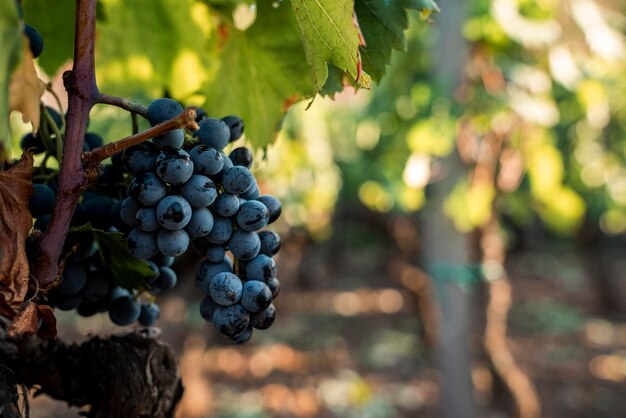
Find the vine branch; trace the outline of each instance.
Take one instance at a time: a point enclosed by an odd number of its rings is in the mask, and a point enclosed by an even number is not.
[[[130,112],[141,116],[147,120],[147,108],[139,103],[134,101],[123,98],[118,97],[105,94],[100,94],[98,98],[97,103],[101,104],[105,104],[121,108]]]

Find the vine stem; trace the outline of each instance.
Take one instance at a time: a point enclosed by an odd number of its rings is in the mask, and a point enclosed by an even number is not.
[[[81,157],[88,116],[91,109],[98,101],[99,95],[95,77],[95,58],[94,51],[96,28],[96,0],[76,0],[76,13],[73,69],[64,74],[63,79],[69,97],[68,120],[63,150],[63,162],[59,171],[59,181],[56,204],[48,227],[38,244],[38,255],[32,267],[32,273],[37,279],[41,288],[47,288],[59,274],[59,262],[70,223],[82,189],[85,185],[86,179]]]
[[[141,116],[145,119],[148,119],[147,108],[139,103],[127,99],[109,95],[105,94],[100,94],[97,103],[110,105],[118,107],[128,111],[132,113],[137,114]]]
[[[149,129],[114,142],[109,143],[95,149],[93,151],[84,153],[83,158],[86,164],[87,168],[94,168],[104,160],[121,151],[127,148],[145,141],[156,136],[161,135],[175,129],[188,127],[194,130],[200,129],[195,121],[196,113],[194,106],[185,109],[176,117],[161,123]]]

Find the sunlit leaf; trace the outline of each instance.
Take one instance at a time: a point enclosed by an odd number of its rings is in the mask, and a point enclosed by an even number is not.
[[[22,30],[20,25],[16,3],[13,1],[2,1],[0,4],[0,112],[0,145],[9,140],[9,84],[13,73],[19,64],[21,57],[23,43]]]

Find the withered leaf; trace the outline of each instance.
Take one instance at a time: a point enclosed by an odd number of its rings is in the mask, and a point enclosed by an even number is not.
[[[32,218],[28,208],[28,203],[32,194],[31,175],[33,164],[33,158],[31,153],[25,152],[19,162],[8,170],[0,172],[0,314],[12,320],[20,311],[25,299],[29,283],[29,265],[26,254],[26,240],[32,225]]]
[[[22,335],[32,335],[37,334],[41,337],[47,337],[56,338],[56,319],[51,307],[44,305],[37,305],[31,301],[28,301],[23,308],[14,319],[8,331],[9,336],[14,337]]]
[[[23,55],[22,60],[12,76],[9,88],[9,111],[16,110],[21,112],[23,121],[32,123],[34,131],[38,131],[40,118],[40,99],[45,90],[45,83],[38,78],[34,64],[32,54],[28,46],[23,47]]]

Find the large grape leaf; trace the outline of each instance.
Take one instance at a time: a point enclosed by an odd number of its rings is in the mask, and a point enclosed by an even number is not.
[[[39,65],[50,75],[55,74],[60,66],[73,57],[75,6],[75,0],[29,0],[23,2],[24,8],[24,21],[36,28],[41,34],[44,40],[44,48],[42,53],[38,60]]]
[[[20,62],[23,42],[22,33],[15,1],[0,1],[0,145],[9,140],[9,84],[13,73]]]
[[[258,3],[256,22],[244,32],[233,28],[223,29],[227,37],[225,43],[221,46],[220,67],[214,78],[202,89],[207,100],[205,107],[209,113],[220,117],[230,113],[244,118],[246,136],[256,147],[263,147],[270,143],[286,109],[298,99],[312,95],[314,91],[301,41],[297,36],[298,26],[292,11],[287,5],[282,4],[274,8],[269,1]]]
[[[355,10],[361,31],[365,40],[366,45],[360,46],[363,65],[363,69],[378,83],[385,72],[385,67],[390,61],[392,50],[405,50],[404,30],[408,27],[407,8],[423,11],[428,10],[438,10],[436,4],[431,0],[392,0],[388,1],[370,0],[355,0]]]
[[[348,73],[355,81],[360,77],[358,48],[359,44],[358,31],[353,19],[353,0],[290,0],[296,16],[300,30],[306,58],[310,68],[313,84],[316,92],[322,88],[328,76],[328,62]]]

